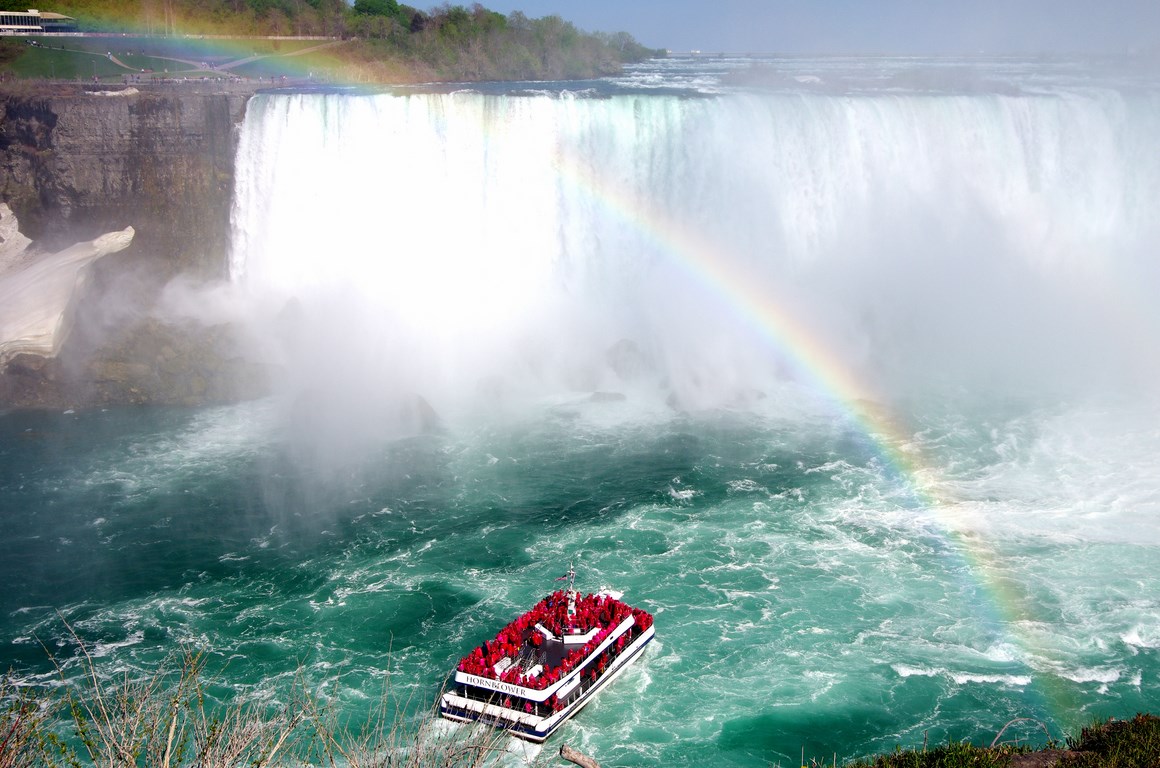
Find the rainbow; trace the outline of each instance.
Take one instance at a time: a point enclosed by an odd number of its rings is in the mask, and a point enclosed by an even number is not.
[[[1004,571],[1001,555],[984,539],[963,529],[951,514],[959,502],[944,492],[937,465],[926,460],[899,418],[883,405],[884,399],[835,355],[806,322],[787,309],[789,305],[708,237],[645,201],[627,195],[615,185],[595,174],[576,158],[560,156],[557,165],[562,182],[592,199],[603,211],[636,229],[698,284],[721,299],[795,367],[798,377],[826,400],[839,415],[865,437],[887,469],[904,488],[913,508],[930,512],[939,525],[939,532],[947,549],[956,556],[964,572],[987,598],[974,608],[987,627],[1027,656],[1043,656],[1043,644],[1033,632],[1037,622],[1035,607],[1023,586]],[[1033,676],[1032,692],[1039,695],[1040,705],[1060,727],[1072,727],[1077,703],[1065,689],[1062,679],[1049,673]]]

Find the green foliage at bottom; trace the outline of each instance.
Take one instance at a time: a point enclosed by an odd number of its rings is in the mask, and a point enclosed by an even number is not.
[[[1058,768],[1154,768],[1160,764],[1160,717],[1147,714],[1137,714],[1133,719],[1124,721],[1112,720],[1084,728],[1077,739],[1069,739],[1068,747],[1077,754],[1065,755],[1058,764]]]
[[[946,745],[923,751],[906,751],[898,750],[892,754],[879,756],[870,761],[860,761],[850,764],[860,768],[1005,768],[1011,765],[1012,755],[1028,753],[1029,748],[1004,746],[992,749],[978,747],[965,742],[952,742]]]
[[[1048,760],[1035,760],[1040,753],[1027,747],[1000,746],[995,748],[978,747],[964,742],[954,742],[929,750],[897,750],[893,753],[847,764],[847,768],[1017,768],[1021,765],[1051,765],[1055,768],[1157,768],[1160,764],[1160,717],[1139,713],[1133,719],[1125,721],[1111,720],[1084,728],[1078,738],[1068,740],[1066,750],[1060,750],[1056,744],[1048,745],[1052,752]]]

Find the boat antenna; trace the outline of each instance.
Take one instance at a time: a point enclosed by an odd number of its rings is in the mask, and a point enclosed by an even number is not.
[[[576,601],[577,593],[574,587],[575,576],[574,561],[570,561],[568,575],[568,589],[567,593],[568,599],[568,616],[571,620],[576,614]]]

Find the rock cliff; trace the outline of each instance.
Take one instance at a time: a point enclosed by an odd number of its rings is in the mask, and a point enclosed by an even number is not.
[[[170,274],[190,272],[209,277],[222,275],[227,244],[236,136],[252,87],[224,83],[216,89],[172,85],[144,91],[133,90],[89,92],[75,89],[3,96],[0,124],[0,194],[20,220],[23,233],[46,249],[57,249],[132,225],[138,234],[124,258],[146,260],[156,269]]]
[[[106,233],[132,227],[136,234],[130,246],[91,265],[76,311],[76,328],[58,355],[40,358],[23,354],[0,369],[0,408],[33,405],[61,406],[125,402],[191,402],[233,399],[253,390],[255,378],[250,370],[230,379],[222,371],[237,373],[237,353],[229,329],[173,329],[155,316],[152,306],[162,287],[177,275],[204,282],[226,277],[237,130],[254,89],[244,84],[193,83],[111,91],[86,91],[78,86],[15,90],[0,95],[0,197],[16,213],[22,233],[33,241],[30,251],[49,254]],[[198,354],[182,355],[182,342]]]

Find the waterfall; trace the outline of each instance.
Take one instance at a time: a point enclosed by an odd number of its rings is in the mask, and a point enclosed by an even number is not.
[[[1146,288],[1160,284],[1153,243],[1160,242],[1156,203],[1160,196],[1160,96],[1096,88],[1052,93],[734,93],[718,97],[434,94],[386,95],[261,95],[250,104],[239,149],[231,272],[262,318],[264,334],[295,387],[358,380],[375,392],[419,393],[439,406],[480,396],[536,397],[560,391],[624,391],[644,384],[686,407],[711,407],[807,378],[796,346],[814,344],[878,392],[893,396],[965,388],[1007,393],[1045,388],[1138,386],[1160,372],[1155,344],[1160,316]],[[736,296],[741,286],[768,297],[799,331],[795,338],[754,318]]]
[[[311,691],[352,734],[382,726],[378,696],[402,733],[422,727],[457,658],[541,598],[570,561],[583,569],[584,589],[609,583],[657,616],[658,642],[570,725],[566,739],[610,765],[732,767],[850,760],[954,739],[989,740],[1000,731],[1035,746],[1101,716],[1130,717],[1160,701],[1160,509],[1159,306],[1152,298],[1160,272],[1160,91],[1153,71],[1108,74],[1087,62],[803,58],[753,61],[704,56],[657,61],[600,84],[475,85],[487,93],[261,94],[249,102],[236,160],[231,281],[210,287],[176,279],[158,303],[172,314],[222,324],[270,368],[276,393],[260,401],[187,408],[32,409],[0,414],[0,639],[0,659],[15,685],[89,690],[147,678],[190,648],[206,651],[210,703],[249,711]]]

